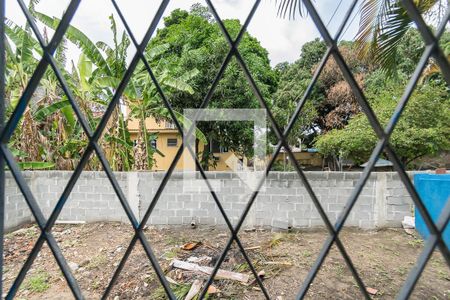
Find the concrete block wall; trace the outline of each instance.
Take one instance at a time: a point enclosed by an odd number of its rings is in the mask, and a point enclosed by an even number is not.
[[[17,227],[25,223],[32,222],[34,219],[30,211],[20,190],[15,181],[15,180],[10,172],[5,172],[5,216],[4,218],[5,230],[9,230]],[[24,177],[29,186],[33,185],[32,184],[32,173],[24,173]]]
[[[59,221],[84,221],[88,222],[105,221],[128,221],[118,198],[108,178],[104,172],[89,171],[87,172],[82,172],[79,178],[76,182],[69,197],[60,214]],[[64,171],[49,171],[47,172],[33,172],[38,176],[34,176],[33,183],[35,187],[37,200],[45,217],[48,217],[51,213],[62,194],[66,185],[69,181],[72,172]],[[128,173],[118,172],[115,175],[120,186],[126,198],[127,197],[128,187]]]
[[[271,172],[264,182],[263,187],[256,197],[243,225],[245,227],[259,226],[281,228],[306,228],[325,225],[312,200],[307,188],[295,172]],[[148,224],[159,225],[178,225],[194,223],[204,225],[226,225],[225,220],[200,174],[194,172],[187,177],[182,173],[173,173],[148,219]],[[393,172],[378,172],[371,174],[349,216],[344,225],[367,228],[400,226],[404,216],[413,214],[412,201],[397,174]],[[60,215],[58,220],[66,222],[81,222],[114,221],[129,222],[109,180],[104,172],[96,172],[84,171],[74,186],[69,198]],[[305,172],[306,177],[330,221],[334,223],[343,210],[358,181],[362,172]],[[248,173],[207,172],[207,176],[230,222],[235,225],[242,214],[253,192],[247,183],[256,174]],[[160,172],[117,172],[115,174],[123,194],[128,204],[137,218],[141,221],[157,192],[165,174]],[[46,218],[50,215],[72,174],[66,171],[32,171],[23,173]],[[26,203],[11,174],[6,173],[6,209],[5,226],[7,230],[34,220]]]

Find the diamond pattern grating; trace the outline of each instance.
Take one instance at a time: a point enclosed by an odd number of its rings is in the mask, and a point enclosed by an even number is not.
[[[337,47],[337,43],[353,11],[360,1],[353,0],[335,36],[331,36],[310,0],[303,0],[304,4],[317,27],[328,48],[286,129],[282,133],[237,48],[261,1],[256,0],[237,37],[233,40],[224,25],[211,0],[205,0],[229,45],[229,50],[200,108],[206,108],[217,86],[231,59],[235,57],[260,105],[266,111],[273,130],[279,140],[276,149],[264,173],[268,174],[278,153],[284,147],[315,206],[324,222],[329,235],[298,293],[297,299],[303,299],[334,243],[342,255],[364,297],[370,299],[364,284],[339,238],[339,234],[362,190],[380,153],[384,150],[393,164],[407,190],[423,217],[430,233],[422,252],[398,295],[398,299],[407,299],[411,294],[434,249],[438,247],[447,263],[450,267],[450,252],[443,242],[442,233],[450,219],[450,202],[446,205],[438,221],[434,223],[406,173],[399,159],[389,143],[389,139],[430,57],[436,60],[446,81],[450,86],[450,66],[438,42],[450,18],[449,10],[436,34],[432,33],[425,23],[412,0],[401,0],[421,34],[426,46],[421,58],[387,126],[383,129]],[[71,0],[63,17],[50,42],[46,44],[23,0],[17,0],[27,20],[43,50],[44,55],[36,68],[11,117],[5,122],[5,108],[4,97],[0,104],[0,119],[2,127],[0,134],[0,213],[3,219],[5,202],[4,187],[4,166],[6,162],[34,217],[40,230],[40,234],[31,252],[6,296],[7,299],[13,299],[45,241],[51,250],[75,298],[84,299],[80,289],[51,231],[83,169],[93,153],[97,155],[129,220],[134,228],[134,235],[124,255],[103,294],[102,299],[107,298],[137,242],[141,243],[169,299],[176,299],[153,252],[152,247],[142,231],[159,199],[186,145],[180,147],[141,221],[134,215],[98,143],[100,137],[109,119],[132,75],[138,63],[142,61],[162,100],[162,104],[167,108],[179,132],[183,135],[182,127],[144,55],[144,51],[160,20],[170,0],[162,0],[156,14],[140,44],[136,39],[115,0],[112,3],[137,50],[98,126],[95,130],[90,127],[75,100],[53,57],[55,51],[62,39],[79,5],[81,0]],[[331,223],[300,166],[294,157],[286,140],[305,103],[308,99],[321,72],[330,56],[333,57],[367,117],[379,140],[362,175],[335,224]],[[49,66],[53,70],[77,117],[89,141],[88,145],[49,218],[45,219],[13,156],[7,145],[43,75]],[[193,150],[187,146],[226,223],[231,235],[199,297],[203,299],[233,242],[238,246],[266,299],[272,299],[246,253],[238,235],[239,231],[257,196],[265,178],[261,179],[256,190],[251,196],[237,224],[233,226],[206,176]],[[0,38],[0,93],[4,96],[5,65],[4,32],[5,0],[0,0]],[[0,271],[3,270],[3,238],[4,231],[2,222],[0,229],[2,241],[0,245]],[[0,281],[0,295],[3,287]],[[187,134],[192,134],[193,127]]]

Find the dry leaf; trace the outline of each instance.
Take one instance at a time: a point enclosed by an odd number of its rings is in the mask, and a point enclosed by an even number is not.
[[[178,285],[179,283],[175,281],[175,280],[170,277],[166,276],[166,279],[169,283],[173,284]]]
[[[366,287],[366,291],[370,294],[372,295],[376,295],[378,291],[379,290],[370,287]]]
[[[214,286],[212,285],[211,284],[208,288],[207,292],[209,293],[207,294],[215,294],[220,292],[220,290]]]
[[[193,250],[202,244],[201,242],[189,242],[185,244],[181,247],[183,250],[187,250],[189,251]]]

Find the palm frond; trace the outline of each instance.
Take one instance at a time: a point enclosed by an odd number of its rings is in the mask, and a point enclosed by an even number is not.
[[[280,17],[284,18],[288,17],[290,19],[294,19],[297,14],[301,17],[303,17],[307,15],[307,11],[303,4],[303,0],[275,0],[275,3],[277,7],[277,15]]]
[[[389,76],[395,73],[397,47],[408,30],[412,25],[412,21],[404,7],[396,0],[365,0],[360,7],[360,19],[359,30],[356,37],[356,45],[359,56],[370,59],[379,65]],[[417,0],[415,2],[419,11],[422,13],[429,11],[440,0]]]

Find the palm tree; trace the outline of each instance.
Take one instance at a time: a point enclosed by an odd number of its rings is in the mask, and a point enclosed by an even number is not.
[[[360,6],[360,21],[359,30],[357,36],[355,37],[360,57],[370,58],[390,75],[395,74],[396,58],[396,50],[398,45],[406,33],[412,26],[413,22],[399,0],[363,0]],[[439,23],[445,13],[448,6],[448,0],[415,0],[414,2],[421,13],[427,15],[437,23]],[[302,16],[306,15],[306,11],[302,4],[303,0],[280,0],[276,2],[278,14],[283,17],[293,18],[298,12]]]
[[[360,25],[356,40],[360,56],[372,58],[377,63],[389,74],[395,73],[397,47],[407,32],[413,26],[413,22],[409,16],[406,10],[401,4],[399,0],[365,0],[362,4],[360,10],[361,16],[360,21]],[[427,15],[437,24],[439,24],[448,5],[448,0],[415,0],[415,4],[421,14]]]

